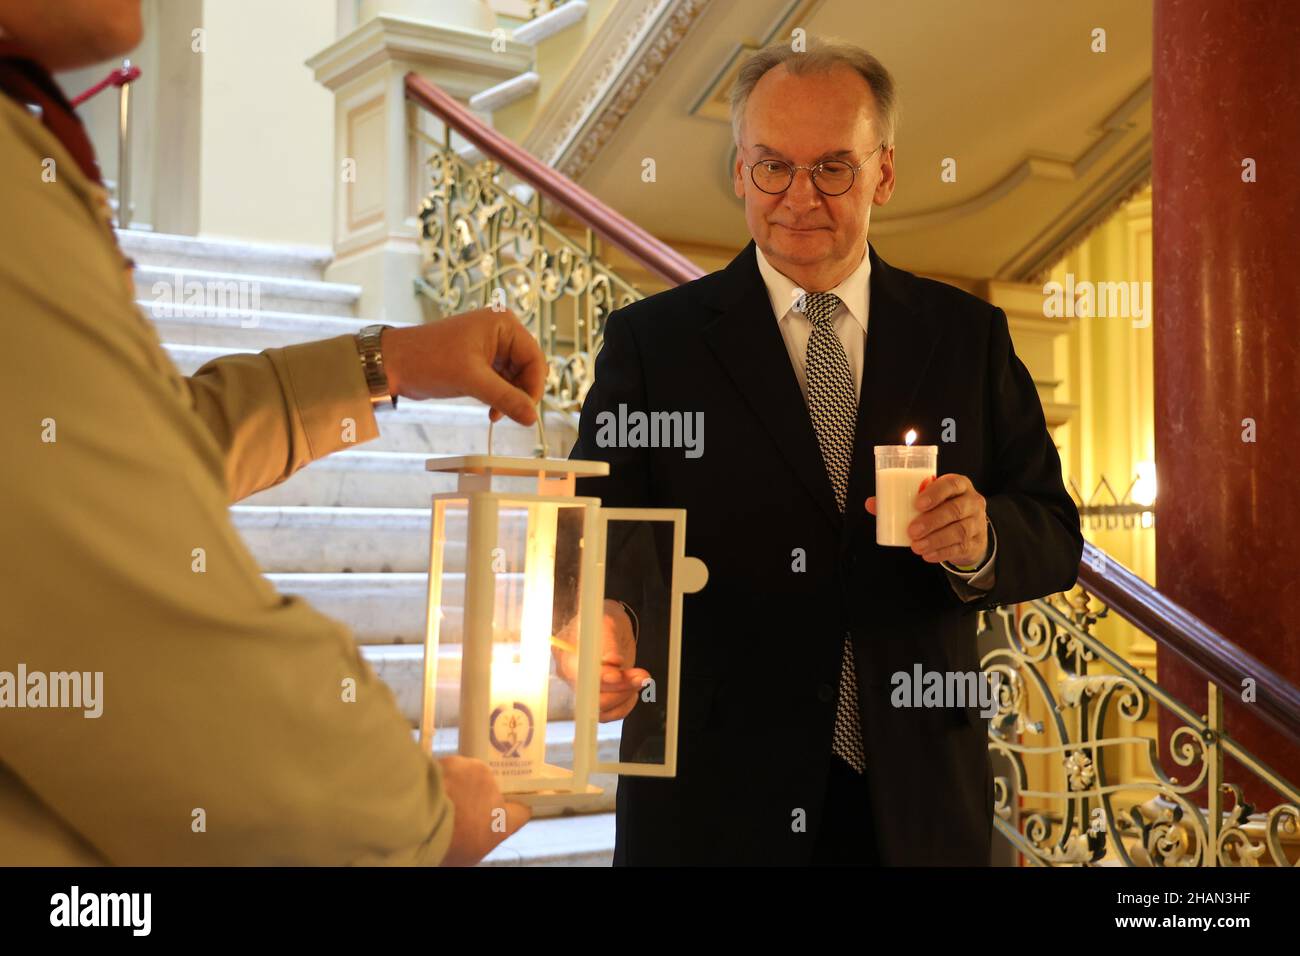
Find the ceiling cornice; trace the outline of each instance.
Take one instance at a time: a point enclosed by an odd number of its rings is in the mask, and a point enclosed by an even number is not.
[[[598,29],[580,61],[570,71],[522,143],[532,154],[572,179],[578,179],[652,81],[712,0],[634,0],[615,4]]]
[[[1120,176],[1108,181],[1104,190],[1072,206],[1043,231],[1041,240],[1036,241],[998,270],[998,276],[1025,282],[1040,283],[1046,280],[1052,268],[1086,240],[1093,231],[1152,183],[1151,140],[1146,137],[1137,155]]]
[[[872,229],[879,235],[895,235],[948,224],[976,213],[1006,198],[1017,189],[1034,180],[1069,182],[1080,180],[1108,155],[1115,152],[1127,141],[1133,141],[1136,124],[1132,117],[1150,101],[1152,86],[1149,78],[1108,115],[1101,125],[1102,135],[1073,160],[1030,153],[984,191],[955,203],[901,216],[872,218]]]

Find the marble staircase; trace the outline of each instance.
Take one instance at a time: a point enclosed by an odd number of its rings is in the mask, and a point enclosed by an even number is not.
[[[470,401],[403,401],[397,409],[380,411],[380,438],[313,463],[283,483],[253,495],[230,508],[233,522],[273,584],[283,593],[297,596],[351,628],[367,659],[390,688],[414,728],[420,711],[431,494],[454,489],[455,478],[424,471],[426,457],[486,451],[487,423],[484,408]],[[124,250],[136,261],[137,302],[156,325],[165,347],[182,372],[189,375],[210,359],[235,352],[252,352],[353,332],[374,321],[357,315],[361,287],[323,281],[329,250],[166,235],[128,230],[118,233]],[[613,849],[613,778],[600,778],[607,793],[583,814],[541,815],[487,858],[487,865],[606,865]],[[553,689],[557,738],[547,755],[554,761],[571,752],[573,736],[571,697],[562,683]],[[538,444],[536,431],[505,422],[494,429],[494,452],[530,456]],[[568,417],[548,414],[546,426],[550,455],[566,455],[575,435]],[[618,725],[600,727],[601,757],[616,758]],[[455,680],[454,628],[443,648],[448,671],[440,686]],[[434,743],[441,754],[453,747],[450,728]],[[450,727],[455,714],[442,714]]]

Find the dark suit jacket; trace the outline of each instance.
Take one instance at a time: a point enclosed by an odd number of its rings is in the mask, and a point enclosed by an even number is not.
[[[871,251],[870,310],[847,515],[839,515],[806,406],[763,284],[752,241],[725,269],[611,313],[572,457],[610,461],[609,478],[579,480],[579,494],[599,496],[605,505],[686,508],[687,552],[709,566],[709,584],[684,602],[678,770],[675,779],[622,778],[618,790],[616,864],[808,863],[821,823],[843,640],[847,631],[854,641],[872,816],[883,862],[892,865],[985,865],[989,859],[993,799],[985,727],[977,708],[903,709],[890,706],[892,673],[977,669],[975,609],[1031,599],[1072,587],[1082,548],[1077,510],[1062,485],[1060,465],[1031,376],[1013,351],[1004,312],[963,291],[892,268]],[[997,537],[996,585],[984,600],[962,604],[942,570],[903,548],[880,547],[863,501],[874,492],[873,444],[900,444],[907,428],[916,428],[921,444],[939,444],[938,470],[968,475],[983,496]],[[704,412],[703,456],[688,459],[681,448],[599,447],[596,416],[624,404],[630,410]],[[625,750],[653,709],[639,705],[625,723]],[[644,639],[637,663],[662,674],[662,655]],[[606,592],[637,603],[626,575]],[[955,442],[940,442],[945,418],[955,420]]]

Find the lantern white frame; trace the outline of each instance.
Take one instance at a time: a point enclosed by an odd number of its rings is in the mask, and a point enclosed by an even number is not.
[[[588,780],[594,773],[666,777],[675,776],[679,724],[682,594],[701,590],[709,576],[703,562],[684,554],[686,513],[683,509],[603,508],[599,498],[575,496],[576,477],[608,475],[608,462],[492,456],[488,454],[428,459],[426,470],[459,474],[457,490],[433,495],[426,621],[425,659],[420,741],[431,752],[435,736],[436,685],[441,626],[443,564],[446,540],[446,506],[453,502],[464,504],[467,516],[458,743],[459,753],[473,756],[485,753],[491,705],[494,606],[497,584],[491,561],[485,558],[497,545],[502,504],[546,504],[585,509],[580,567],[578,626],[578,675],[575,696],[572,770],[543,763],[545,772],[516,781],[498,781],[510,799],[536,806],[555,804],[571,807],[604,792]],[[600,653],[605,585],[605,553],[609,521],[672,522],[674,530],[670,592],[664,761],[656,764],[598,759]],[[537,493],[492,490],[493,477],[536,477]]]

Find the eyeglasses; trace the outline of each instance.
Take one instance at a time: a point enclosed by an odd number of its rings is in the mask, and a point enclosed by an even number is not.
[[[794,165],[776,159],[765,159],[753,164],[741,164],[749,171],[751,180],[760,191],[770,194],[778,194],[787,190],[792,183],[796,172],[801,169],[808,170],[814,186],[824,195],[835,196],[845,193],[853,186],[857,171],[869,162],[886,144],[882,141],[866,160],[856,166],[837,160],[825,161],[812,166]]]

